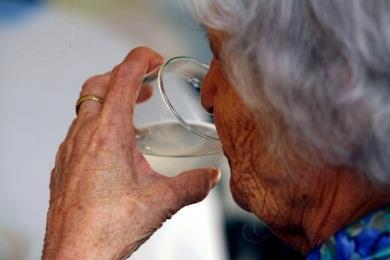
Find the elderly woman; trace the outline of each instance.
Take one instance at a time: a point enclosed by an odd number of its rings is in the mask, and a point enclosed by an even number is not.
[[[206,109],[214,113],[218,132],[232,171],[231,189],[237,203],[266,223],[278,237],[312,259],[323,257],[346,259],[373,258],[378,259],[390,257],[390,85],[390,1],[292,1],[253,1],[204,0],[193,2],[193,9],[196,16],[207,29],[213,57],[202,91],[202,103]],[[140,92],[143,75],[160,65],[163,59],[160,55],[147,48],[138,48],[130,52],[123,62],[108,73],[90,78],[83,87],[82,94],[94,94],[104,97],[104,102],[84,102],[58,153],[50,184],[51,196],[44,250],[44,259],[119,259],[130,255],[167,219],[184,206],[202,200],[219,179],[219,171],[212,169],[200,169],[188,171],[174,178],[166,178],[153,171],[136,147],[131,115]]]

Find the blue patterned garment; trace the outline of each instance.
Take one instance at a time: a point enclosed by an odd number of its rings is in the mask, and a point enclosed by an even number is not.
[[[329,260],[333,259],[342,260],[349,260],[362,259],[366,260],[377,259],[390,259],[390,206],[373,212],[363,218],[354,222],[336,233],[336,234],[325,241],[318,247],[311,251],[307,258],[309,260]]]

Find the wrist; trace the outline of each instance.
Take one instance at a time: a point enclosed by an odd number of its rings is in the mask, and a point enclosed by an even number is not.
[[[81,259],[85,260],[92,259],[118,259],[120,258],[116,250],[105,243],[105,241],[99,238],[99,240],[93,241],[92,240],[86,241],[73,236],[74,237],[64,237],[60,240],[52,240],[57,242],[51,243],[49,237],[45,240],[49,242],[44,246],[43,252],[42,259],[66,259],[64,260],[70,259],[74,260]]]
[[[44,251],[43,254],[42,258],[43,260],[50,259],[50,260],[54,259],[69,260],[79,260],[77,259],[87,260],[92,259],[90,260],[99,259],[119,259],[119,257],[117,257],[109,252],[105,252],[99,251],[94,248],[85,248],[82,250],[78,249],[64,248],[58,248],[60,249],[50,250]]]
[[[74,214],[68,214],[66,219],[62,218],[64,216],[50,216],[48,220],[42,259],[110,259],[119,259],[119,253],[121,250],[121,245],[119,245],[120,240],[114,239],[118,237],[114,232],[108,233],[96,219],[90,216],[91,214],[86,213],[76,216],[71,216]]]

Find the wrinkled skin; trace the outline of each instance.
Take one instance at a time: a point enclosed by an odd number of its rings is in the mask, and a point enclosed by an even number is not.
[[[166,178],[153,171],[136,147],[131,115],[138,96],[144,97],[149,94],[139,93],[143,75],[160,64],[163,58],[148,48],[139,48],[132,51],[124,61],[109,73],[93,77],[84,84],[82,94],[96,94],[106,97],[103,106],[95,102],[82,103],[80,111],[58,153],[55,167],[52,173],[50,189],[51,195],[43,255],[43,259],[119,259],[131,254],[167,219],[184,206],[202,200],[219,179],[219,174],[213,169],[192,170],[173,178]],[[304,253],[348,223],[371,210],[389,202],[389,187],[375,187],[363,178],[358,178],[354,170],[335,166],[315,167],[303,160],[291,159],[290,166],[291,174],[286,174],[285,170],[273,157],[266,148],[267,132],[267,122],[257,122],[230,84],[223,72],[219,51],[225,38],[217,32],[209,31],[214,57],[202,90],[202,102],[205,108],[214,112],[218,131],[232,170],[231,189],[235,199],[242,208],[252,212],[262,220],[283,240]]]
[[[331,165],[319,167],[301,159],[290,158],[289,165],[290,173],[277,161],[267,148],[267,122],[255,122],[254,117],[245,105],[229,82],[223,71],[223,61],[219,52],[226,36],[220,32],[209,30],[210,45],[214,55],[209,72],[202,89],[202,104],[208,110],[214,112],[218,132],[222,142],[225,154],[229,160],[232,174],[230,184],[234,199],[244,209],[252,212],[269,226],[275,234],[292,246],[304,253],[314,247],[348,223],[376,208],[388,204],[390,199],[389,187],[374,186],[366,179],[362,177],[355,170]]]
[[[153,171],[136,146],[134,129],[132,125],[132,112],[138,96],[141,101],[150,94],[146,93],[139,94],[143,75],[160,64],[163,58],[148,48],[137,48],[131,52],[121,64],[114,68],[112,72],[93,77],[87,81],[82,90],[82,94],[94,94],[106,97],[103,106],[96,102],[86,102],[81,105],[79,112],[57,154],[55,167],[52,172],[50,188],[50,203],[43,254],[43,259],[121,259],[131,254],[170,217],[182,207],[202,200],[219,179],[219,171],[214,169],[200,169],[188,171],[174,178],[167,178]]]

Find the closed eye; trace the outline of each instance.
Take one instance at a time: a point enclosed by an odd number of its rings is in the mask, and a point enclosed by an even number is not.
[[[202,24],[199,24],[198,29],[198,31],[200,31],[202,35],[205,40],[209,41],[209,35],[208,30],[206,26]]]

